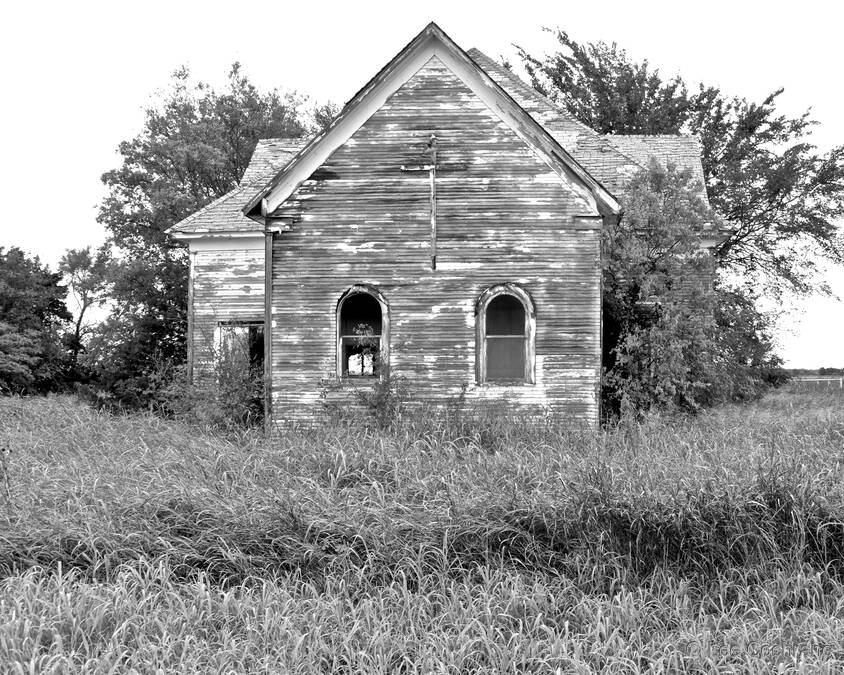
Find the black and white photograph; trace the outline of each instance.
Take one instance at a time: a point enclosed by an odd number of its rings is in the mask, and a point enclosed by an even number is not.
[[[829,2],[466,2],[149,0],[143,3],[49,1],[4,5],[0,43],[4,71],[0,117],[0,184],[7,213],[0,221],[0,674],[203,674],[844,673],[844,59],[840,54],[844,10]]]

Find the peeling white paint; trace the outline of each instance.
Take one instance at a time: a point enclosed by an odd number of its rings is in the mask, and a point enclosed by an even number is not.
[[[448,271],[458,271],[478,269],[482,268],[483,264],[478,262],[458,262],[438,261],[437,266],[437,270]]]

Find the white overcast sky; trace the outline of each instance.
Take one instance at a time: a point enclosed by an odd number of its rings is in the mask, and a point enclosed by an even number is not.
[[[553,50],[555,42],[541,27],[561,27],[579,41],[616,41],[636,59],[647,59],[665,75],[681,74],[687,81],[717,84],[726,92],[758,99],[776,88],[785,87],[779,108],[794,115],[810,107],[821,126],[813,133],[816,144],[825,149],[844,142],[844,69],[840,49],[843,12],[835,1],[757,2],[710,0],[695,3],[634,1],[566,2],[428,0],[424,2],[286,2],[147,0],[140,2],[27,2],[16,0],[4,5],[0,30],[3,99],[0,108],[0,186],[4,211],[0,224],[0,246],[18,245],[54,266],[64,249],[100,243],[104,234],[95,219],[97,205],[104,195],[100,174],[118,164],[117,144],[139,132],[143,119],[142,109],[154,91],[165,86],[172,71],[185,63],[204,81],[221,84],[230,64],[237,60],[259,87],[295,89],[317,101],[344,102],[432,19],[464,48],[477,47],[492,57],[507,56],[515,61],[513,42],[538,55]],[[795,303],[779,334],[782,354],[793,367],[843,366],[844,304],[835,299],[815,298]],[[832,269],[827,276],[839,296],[844,297],[844,269]]]

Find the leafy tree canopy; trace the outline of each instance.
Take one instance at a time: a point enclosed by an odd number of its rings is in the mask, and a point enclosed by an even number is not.
[[[66,288],[61,285],[61,275],[52,272],[35,257],[29,257],[17,246],[6,250],[0,246],[0,393],[27,393],[55,388],[65,378],[66,360],[60,333],[62,327],[71,317],[65,305]]]
[[[108,266],[108,283],[115,309],[94,338],[87,358],[97,366],[101,380],[107,389],[118,391],[143,388],[149,371],[164,360],[175,364],[185,359],[186,312],[188,263],[185,249],[164,233],[170,226],[236,187],[260,138],[297,137],[328,123],[334,109],[330,103],[305,112],[303,97],[291,93],[259,91],[234,63],[222,91],[193,79],[185,67],[175,72],[169,87],[147,108],[143,127],[138,135],[118,146],[123,164],[101,177],[109,190],[98,217],[108,233],[107,245],[118,251],[118,261]]]
[[[38,257],[29,257],[21,249],[14,247],[7,250],[0,246],[0,320],[22,329],[31,329],[39,331],[58,327],[71,318],[64,301],[67,289],[61,285],[61,274],[52,273],[46,265],[42,265]]]
[[[74,319],[72,332],[67,335],[65,341],[69,349],[74,366],[78,364],[79,355],[85,348],[83,341],[92,332],[93,327],[86,319],[90,309],[102,306],[108,301],[111,281],[114,276],[114,264],[109,247],[103,246],[94,253],[89,246],[81,249],[70,249],[66,251],[59,264],[59,272],[65,277],[75,305]]]
[[[702,85],[692,90],[680,76],[666,79],[646,61],[636,62],[615,44],[597,43],[580,44],[563,31],[555,31],[561,50],[541,59],[520,51],[535,87],[588,126],[607,134],[697,134],[701,140],[706,186],[712,207],[729,223],[732,232],[717,249],[716,257],[721,269],[774,293],[826,290],[816,276],[816,260],[844,263],[844,240],[835,223],[844,217],[844,145],[821,154],[808,140],[814,122],[807,113],[793,118],[777,112],[775,103],[782,90],[774,91],[759,103],[722,93],[718,87]]]
[[[186,67],[175,72],[170,85],[146,111],[143,129],[136,137],[120,144],[119,151],[123,158],[122,166],[103,175],[109,194],[101,207],[99,219],[107,228],[115,244],[131,253],[149,254],[151,244],[163,256],[175,244],[162,233],[178,221],[234,188],[242,175],[259,139],[271,137],[299,137],[306,131],[302,110],[303,100],[294,94],[262,93],[241,72],[239,64],[233,64],[226,89],[220,92],[206,84],[193,81]]]
[[[614,414],[655,408],[694,411],[725,401],[746,400],[760,395],[778,376],[780,361],[774,356],[770,321],[756,310],[753,299],[745,294],[715,287],[711,282],[713,259],[701,249],[699,238],[704,225],[717,219],[701,198],[690,172],[654,165],[634,177],[623,200],[624,218],[604,228],[604,394],[605,411]]]

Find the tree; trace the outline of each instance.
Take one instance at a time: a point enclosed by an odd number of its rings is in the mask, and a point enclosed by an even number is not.
[[[312,109],[310,115],[312,119],[312,130],[316,133],[326,130],[337,116],[340,111],[340,107],[330,101],[326,103],[315,105]]]
[[[7,251],[0,247],[0,393],[22,393],[43,392],[60,387],[67,379],[67,359],[61,340],[61,330],[71,317],[64,303],[66,288],[61,285],[61,275],[53,273],[36,257],[30,258],[20,248],[12,247]]]
[[[110,280],[113,276],[111,254],[107,247],[102,247],[94,254],[89,246],[82,249],[68,249],[59,263],[59,271],[66,279],[75,303],[75,316],[72,328],[65,341],[70,351],[73,366],[77,367],[80,353],[84,348],[83,339],[92,332],[93,326],[85,320],[90,309],[101,306],[107,302]]]
[[[653,165],[633,178],[623,201],[624,217],[617,223],[611,223],[603,229],[604,267],[603,271],[604,307],[604,402],[609,411],[674,407],[694,410],[700,407],[710,382],[704,366],[711,350],[713,291],[708,283],[710,259],[700,251],[699,233],[714,217],[699,196],[689,171],[678,171],[672,166],[665,168]]]
[[[520,54],[535,87],[589,127],[606,134],[645,134],[678,133],[690,114],[692,103],[685,84],[678,76],[666,82],[661,78],[658,71],[651,71],[648,62],[635,63],[614,43],[610,45],[603,43],[581,45],[570,38],[564,31],[558,30],[556,36],[563,50],[539,60],[520,49]]]
[[[20,394],[29,393],[35,389],[35,372],[41,360],[41,352],[40,337],[37,331],[26,329],[20,329],[4,321],[0,321],[0,393],[5,394],[15,393]]]
[[[776,111],[776,101],[782,90],[774,92],[759,103],[725,95],[716,87],[701,85],[692,93],[680,76],[666,80],[645,61],[636,64],[614,43],[579,44],[563,31],[556,31],[561,50],[541,60],[519,50],[535,87],[588,126],[607,134],[698,134],[701,140],[705,180],[710,202],[717,213],[728,222],[732,232],[715,251],[719,268],[755,286],[764,285],[768,293],[824,291],[825,287],[817,280],[815,259],[825,259],[834,263],[844,262],[844,241],[834,222],[844,216],[844,145],[822,154],[807,139],[814,123],[807,113],[793,119]]]
[[[712,286],[712,257],[701,248],[700,235],[704,225],[718,218],[699,196],[700,191],[688,170],[678,171],[673,165],[666,168],[653,164],[633,178],[623,200],[624,216],[617,224],[610,223],[604,230],[604,402],[606,411],[615,414],[656,408],[695,411],[722,401],[743,400],[757,396],[779,376],[779,360],[774,356],[769,325],[742,294]]]
[[[173,224],[236,187],[260,138],[301,136],[306,130],[301,110],[302,98],[294,94],[262,93],[241,73],[239,64],[232,65],[226,89],[219,92],[206,84],[193,82],[187,68],[175,71],[170,87],[147,109],[143,128],[136,137],[119,145],[123,165],[102,176],[109,193],[101,206],[98,219],[108,231],[108,243],[121,253],[119,260],[108,269],[114,312],[100,328],[89,358],[97,368],[103,386],[121,399],[143,402],[127,393],[148,387],[153,371],[162,360],[172,365],[185,360],[185,346],[188,260],[185,249],[164,233]]]

